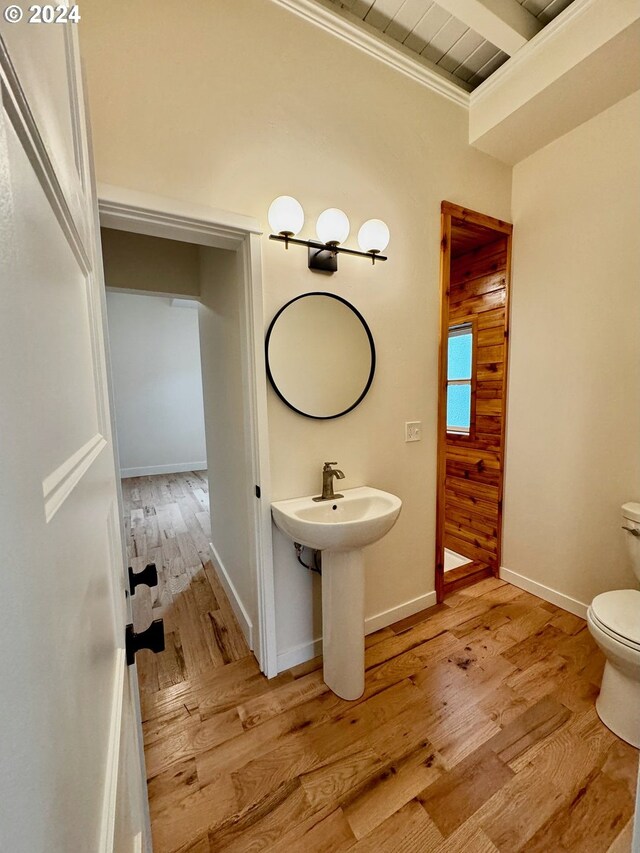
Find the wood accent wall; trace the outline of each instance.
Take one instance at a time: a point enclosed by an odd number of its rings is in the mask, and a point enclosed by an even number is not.
[[[500,548],[499,537],[504,449],[505,373],[507,332],[506,315],[508,237],[502,236],[488,244],[459,254],[460,248],[466,249],[466,245],[456,243],[456,220],[452,220],[452,229],[448,317],[449,326],[474,320],[477,331],[475,370],[475,419],[469,435],[446,434],[445,449],[446,474],[444,496],[444,546],[487,566],[495,572],[499,569]]]

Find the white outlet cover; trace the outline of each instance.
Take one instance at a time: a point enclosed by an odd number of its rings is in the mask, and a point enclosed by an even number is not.
[[[405,442],[412,442],[421,440],[422,423],[419,421],[414,421],[412,422],[405,422]]]

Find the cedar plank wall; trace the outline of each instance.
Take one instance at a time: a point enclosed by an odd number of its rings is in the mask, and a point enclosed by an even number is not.
[[[477,324],[475,428],[468,437],[448,433],[446,443],[445,522],[444,547],[498,570],[497,526],[499,521],[499,486],[503,461],[502,432],[503,406],[505,393],[504,380],[506,333],[505,320],[507,239],[502,237],[493,242],[462,254],[456,254],[456,244],[452,240],[449,305],[449,325],[456,325],[475,316]]]

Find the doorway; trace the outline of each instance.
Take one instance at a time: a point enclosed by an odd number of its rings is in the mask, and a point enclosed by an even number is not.
[[[190,297],[197,299],[203,383],[207,467],[216,469],[218,510],[211,508],[220,532],[207,535],[206,471],[183,472],[182,481],[174,483],[176,495],[192,504],[186,515],[200,515],[200,531],[192,530],[198,541],[184,544],[196,566],[210,561],[216,569],[208,579],[208,585],[221,591],[219,597],[227,600],[246,647],[252,649],[261,669],[269,678],[276,674],[275,621],[270,506],[270,486],[266,408],[266,375],[264,364],[261,268],[258,224],[251,218],[138,193],[121,188],[104,186],[98,188],[101,227],[122,235],[154,240],[160,244],[176,243],[197,254],[198,291],[194,293],[175,283],[159,289],[162,299]],[[169,532],[185,534],[187,519],[166,518]],[[156,494],[152,505],[167,505],[166,494]],[[129,507],[141,497],[128,490],[126,498]],[[209,635],[220,627],[210,618]],[[221,654],[222,659],[233,653],[228,646]],[[207,591],[211,606],[204,609],[214,613],[213,600]],[[120,492],[121,516],[126,509]],[[171,633],[171,622],[165,626],[165,635]],[[184,650],[174,648],[176,660]],[[214,487],[209,498],[215,504]],[[178,553],[175,558],[185,560],[185,555]],[[197,583],[190,592],[198,593]],[[142,290],[148,293],[153,283]]]
[[[436,590],[439,600],[486,577],[498,576],[500,567],[507,379],[509,286],[512,228],[510,224],[445,201],[442,205],[441,276],[441,313],[439,369],[436,564]]]

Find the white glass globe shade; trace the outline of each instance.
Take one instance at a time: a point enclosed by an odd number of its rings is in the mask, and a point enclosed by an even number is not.
[[[320,241],[324,243],[343,243],[349,235],[350,229],[350,224],[347,216],[341,209],[331,208],[322,212],[318,218],[316,225],[316,232]]]
[[[390,237],[390,233],[386,224],[382,220],[372,219],[365,222],[360,229],[358,235],[358,242],[360,247],[363,252],[382,252],[388,245]]]
[[[304,212],[302,206],[295,198],[288,196],[280,196],[271,203],[268,213],[268,219],[271,230],[275,234],[282,234],[287,233],[294,236],[302,229],[304,222]]]

